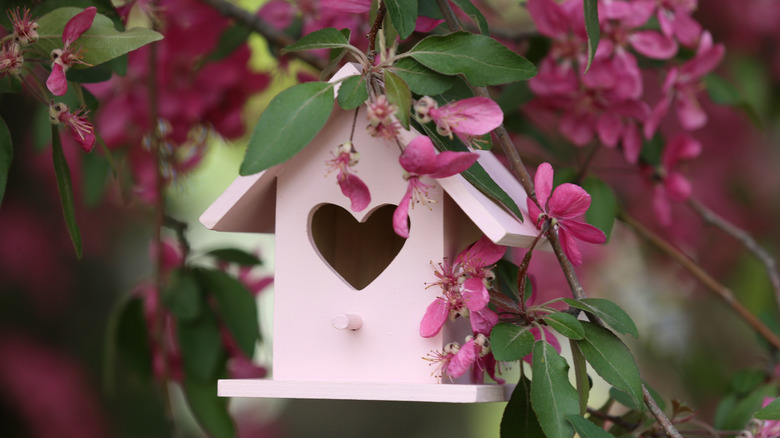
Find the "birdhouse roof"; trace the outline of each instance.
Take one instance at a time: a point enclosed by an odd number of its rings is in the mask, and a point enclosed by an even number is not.
[[[495,202],[470,183],[461,174],[436,180],[442,188],[481,231],[496,244],[517,247],[528,247],[539,232],[528,218],[526,208],[526,194],[522,186],[490,151],[477,151],[479,156],[478,162],[492,179],[512,198],[523,213],[524,221],[519,221],[517,217],[503,206]],[[209,229],[220,231],[262,233],[273,233],[275,228],[276,190],[277,176],[284,170],[287,163],[282,163],[259,173],[247,176],[239,176],[207,210],[200,216],[200,222]],[[333,80],[360,73],[353,65],[347,65],[334,76]],[[420,134],[414,133],[401,142],[405,143]],[[327,123],[334,123],[333,117]]]

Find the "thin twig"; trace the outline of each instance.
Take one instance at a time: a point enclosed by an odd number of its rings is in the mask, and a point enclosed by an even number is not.
[[[375,20],[367,36],[369,43],[369,50],[368,54],[369,64],[373,66],[374,62],[376,53],[376,42],[377,36],[384,20],[386,13],[386,5],[384,1],[380,1]]]
[[[762,248],[750,234],[736,226],[717,214],[697,200],[693,198],[688,200],[688,205],[708,224],[718,228],[738,241],[760,261],[764,266],[766,270],[774,291],[776,303],[780,308],[780,272],[778,272],[776,260],[763,247]]]
[[[658,423],[663,429],[666,435],[671,438],[682,438],[682,436],[656,403],[654,399],[644,384],[642,386],[644,402],[648,407]]]
[[[700,266],[668,242],[645,227],[637,220],[622,210],[617,217],[628,225],[636,233],[671,258],[676,261],[687,270],[717,296],[733,309],[735,313],[743,319],[749,326],[755,330],[776,349],[780,349],[780,338],[737,300],[731,290],[717,281]]]
[[[611,415],[595,409],[588,407],[587,409],[587,413],[594,417],[604,420],[609,421],[621,427],[627,431],[634,431],[639,425],[638,423],[625,421],[627,420],[619,416]]]
[[[254,31],[262,36],[272,44],[279,47],[284,47],[294,43],[293,39],[269,25],[258,16],[225,0],[199,0],[212,7],[224,16],[232,18]],[[327,66],[327,61],[315,56],[308,52],[290,52],[289,55],[298,58],[319,70],[324,70]]]

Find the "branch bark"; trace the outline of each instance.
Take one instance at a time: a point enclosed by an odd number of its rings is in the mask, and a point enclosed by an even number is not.
[[[732,291],[720,283],[711,276],[700,266],[668,242],[645,227],[637,220],[621,210],[618,217],[639,235],[662,252],[680,264],[711,291],[733,309],[736,314],[775,348],[780,350],[780,338],[737,300]]]
[[[763,247],[762,248],[750,234],[731,223],[711,210],[696,199],[691,198],[688,202],[689,207],[699,214],[705,223],[718,228],[738,241],[760,261],[764,266],[773,288],[777,305],[780,309],[780,273],[778,272],[776,260]]]

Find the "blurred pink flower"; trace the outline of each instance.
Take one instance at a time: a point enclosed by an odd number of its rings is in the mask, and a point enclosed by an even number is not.
[[[672,223],[670,201],[682,202],[690,198],[692,190],[690,183],[678,169],[680,162],[690,160],[700,156],[702,149],[701,143],[686,132],[682,132],[670,140],[666,145],[662,154],[661,167],[650,174],[650,178],[656,182],[653,197],[653,207],[656,217],[661,224],[667,226]]]
[[[39,27],[38,23],[32,18],[30,10],[26,8],[22,9],[17,7],[15,10],[11,9],[8,10],[8,16],[12,25],[14,38],[18,43],[19,45],[24,46],[37,42],[39,38],[39,35],[37,31]]]
[[[427,190],[432,187],[420,181],[420,176],[427,176],[434,179],[452,176],[466,170],[478,160],[477,153],[445,151],[437,154],[432,142],[427,136],[418,136],[407,145],[399,159],[399,163],[407,173],[405,177],[408,181],[407,189],[393,215],[393,226],[396,233],[403,238],[407,238],[409,234],[407,218],[410,205],[415,202],[421,202],[427,205]]]
[[[295,9],[292,3],[284,0],[271,0],[263,5],[258,12],[258,16],[264,20],[268,24],[280,31],[286,29],[292,22],[295,17]]]
[[[777,438],[780,434],[780,421],[776,420],[764,420],[754,435],[754,438]],[[776,399],[770,397],[766,397],[763,402],[762,407],[765,407]]]
[[[549,163],[542,163],[538,168],[534,179],[537,198],[543,210],[539,209],[529,197],[527,204],[530,216],[539,229],[547,218],[552,218],[552,226],[557,229],[562,249],[574,266],[582,264],[582,257],[574,239],[581,240],[589,243],[600,244],[606,242],[606,236],[602,231],[595,227],[579,220],[589,208],[591,201],[590,195],[577,185],[567,183],[559,186],[553,191],[553,169]]]
[[[324,8],[339,12],[359,14],[369,12],[371,5],[371,0],[321,0],[320,4],[322,8]]]

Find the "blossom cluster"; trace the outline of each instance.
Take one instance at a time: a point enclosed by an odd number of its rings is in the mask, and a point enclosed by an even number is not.
[[[621,149],[627,163],[647,166],[639,160],[644,140],[652,139],[673,107],[678,124],[686,131],[696,131],[707,123],[707,116],[699,102],[699,95],[704,88],[702,78],[713,70],[724,57],[723,44],[713,44],[712,35],[690,16],[697,7],[697,0],[611,0],[599,2],[599,18],[601,37],[597,51],[587,72],[587,36],[582,15],[582,0],[566,0],[560,3],[553,0],[529,0],[528,9],[540,33],[553,41],[549,52],[540,63],[538,75],[528,82],[536,96],[526,109],[530,111],[551,112],[559,116],[558,127],[561,134],[575,146],[583,147],[596,139],[606,147]],[[668,202],[688,199],[681,196],[666,197],[667,191],[658,189],[655,193],[656,214],[661,223],[668,224]],[[659,90],[646,90],[656,77],[654,70],[640,69],[640,63],[647,60],[664,61],[666,72]],[[670,171],[663,163],[646,173],[649,182],[663,186]],[[681,48],[694,53],[689,59],[679,55]],[[650,99],[657,91],[661,98],[651,104]]]
[[[501,382],[496,376],[498,364],[491,352],[488,340],[493,327],[498,323],[499,316],[489,308],[490,293],[495,275],[492,269],[494,264],[504,256],[506,248],[495,244],[484,236],[457,255],[453,263],[446,259],[439,265],[435,273],[438,280],[429,286],[440,286],[442,294],[429,305],[421,322],[419,333],[423,337],[428,338],[438,335],[447,320],[453,321],[459,317],[469,318],[473,335],[468,336],[462,346],[455,343],[448,344],[442,352],[433,352],[427,359],[438,365],[439,377],[444,376],[457,379],[471,369],[472,382],[483,383],[484,371],[494,380]]]

